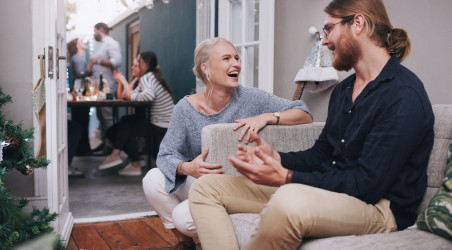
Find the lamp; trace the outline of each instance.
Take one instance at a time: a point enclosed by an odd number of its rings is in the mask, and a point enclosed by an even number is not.
[[[309,30],[310,33],[315,35],[314,44],[310,53],[303,66],[296,75],[294,80],[301,88],[297,99],[300,99],[303,92],[305,90],[312,93],[317,93],[326,90],[335,85],[338,81],[338,75],[336,70],[332,66],[332,61],[333,59],[331,51],[325,46],[322,45],[322,40],[323,38],[320,33],[315,27],[311,27]]]

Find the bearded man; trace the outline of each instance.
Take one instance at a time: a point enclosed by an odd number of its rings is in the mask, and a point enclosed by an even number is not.
[[[110,94],[116,93],[117,83],[113,76],[113,71],[120,67],[122,58],[121,53],[120,44],[109,35],[110,28],[106,24],[101,22],[96,24],[94,27],[94,38],[98,43],[96,48],[94,54],[90,56],[90,63],[89,67],[92,67],[92,74],[98,83],[100,88],[107,87],[107,86],[101,86],[100,79],[101,73],[103,78],[108,84]],[[101,134],[102,143],[94,151],[93,155],[107,155],[111,153],[113,146],[106,137],[106,130],[113,125],[113,107],[97,107],[97,116],[99,120],[99,126]]]
[[[245,176],[204,175],[192,186],[189,196],[190,208],[203,249],[238,249],[238,244],[227,211],[238,213],[260,213],[261,221],[243,249],[296,249],[305,237],[321,237],[368,234],[402,230],[415,223],[416,209],[423,197],[427,182],[426,170],[433,143],[433,131],[434,117],[429,99],[422,83],[416,75],[399,63],[410,53],[410,42],[406,32],[402,29],[392,27],[382,0],[334,0],[324,9],[328,15],[323,29],[325,34],[323,42],[334,54],[333,66],[338,70],[356,70],[353,74],[337,85],[331,95],[324,129],[313,147],[305,151],[286,153],[276,152],[256,134],[252,133],[256,146],[238,146],[238,157],[228,156],[229,161]]]

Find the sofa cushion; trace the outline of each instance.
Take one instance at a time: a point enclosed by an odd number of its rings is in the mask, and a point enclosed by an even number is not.
[[[452,139],[452,105],[433,105],[433,109],[435,117],[434,131],[435,137],[434,145],[429,161],[428,171],[429,181],[429,186],[440,187],[442,184],[443,178],[442,178],[445,166],[447,161],[450,143]],[[434,167],[431,165],[438,165],[441,167]]]
[[[449,146],[452,139],[452,105],[437,104],[433,105],[433,109],[435,117],[434,132],[434,142],[427,169],[428,181],[427,188],[422,201],[417,210],[418,214],[423,211],[432,198],[438,191],[442,184],[443,180],[444,168],[445,170],[449,150]]]
[[[336,249],[346,250],[347,249],[386,249],[384,250],[393,249],[411,249],[409,250],[417,249],[421,250],[430,249],[452,249],[452,242],[436,235],[413,228],[409,228],[402,231],[387,233],[380,233],[378,234],[341,236],[317,239],[308,239],[304,240],[299,249],[304,250],[313,250]]]
[[[363,235],[340,236],[324,238],[310,238],[304,239],[298,250],[302,250],[347,249],[434,249],[452,249],[452,242],[436,235],[413,228],[409,228],[402,231],[386,233]],[[258,214],[243,213],[241,214],[231,214],[230,216],[237,238],[240,249],[244,246],[261,219]]]
[[[416,223],[419,229],[434,233],[445,238],[452,240],[452,162],[450,162],[444,173],[444,179],[443,184],[436,195],[432,199],[424,210],[417,219]]]

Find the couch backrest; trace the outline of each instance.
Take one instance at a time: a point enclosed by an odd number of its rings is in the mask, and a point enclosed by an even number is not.
[[[313,124],[308,124],[289,126],[280,125],[276,126],[272,125],[267,126],[259,132],[259,135],[276,150],[283,152],[287,152],[303,150],[312,147],[315,141],[319,136],[324,125],[324,123],[311,123]],[[240,175],[227,159],[227,156],[236,154],[239,134],[240,130],[234,131],[232,129],[235,124],[215,124],[204,127],[202,131],[202,150],[209,146],[209,153],[205,160],[206,162],[222,163],[225,174],[234,175]]]
[[[433,105],[433,109],[435,116],[435,123],[434,128],[435,136],[433,148],[429,161],[427,173],[428,173],[428,186],[423,199],[418,209],[418,213],[423,210],[442,184],[443,174],[447,160],[449,148],[452,138],[452,105]],[[268,126],[258,133],[263,138],[275,149],[279,151],[286,152],[302,150],[310,148],[318,137],[323,127],[324,123],[314,123],[309,124],[290,126]],[[238,135],[239,131],[232,131],[233,124],[214,124],[203,128],[202,135],[202,149],[209,147],[209,153],[205,160],[208,162],[222,163],[226,174],[235,175],[240,175],[231,165],[227,159],[227,155],[235,155]]]
[[[431,198],[435,195],[442,184],[444,171],[447,163],[449,148],[452,138],[452,104],[437,104],[432,106],[435,117],[434,132],[434,142],[432,152],[430,156],[427,172],[428,176],[428,185],[422,201],[418,209],[418,214],[426,207]]]

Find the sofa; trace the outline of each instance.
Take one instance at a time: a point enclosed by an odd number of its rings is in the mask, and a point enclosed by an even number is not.
[[[419,230],[414,224],[413,226],[401,231],[368,235],[356,235],[309,239],[304,239],[299,248],[304,250],[333,249],[452,249],[452,242],[435,234]],[[442,184],[444,171],[452,138],[452,105],[433,105],[435,120],[434,130],[435,134],[433,149],[429,160],[428,171],[428,186],[423,199],[418,208],[418,214],[424,209]],[[310,148],[321,133],[324,123],[313,123],[304,125],[286,126],[268,126],[258,133],[263,138],[275,149],[282,152],[298,151]],[[232,131],[233,124],[217,124],[204,127],[202,133],[202,149],[209,148],[209,153],[205,160],[209,162],[222,163],[225,174],[240,175],[228,161],[226,156],[235,154],[239,131]],[[245,244],[254,230],[260,219],[259,214],[231,214],[230,217],[232,221],[240,248]]]

